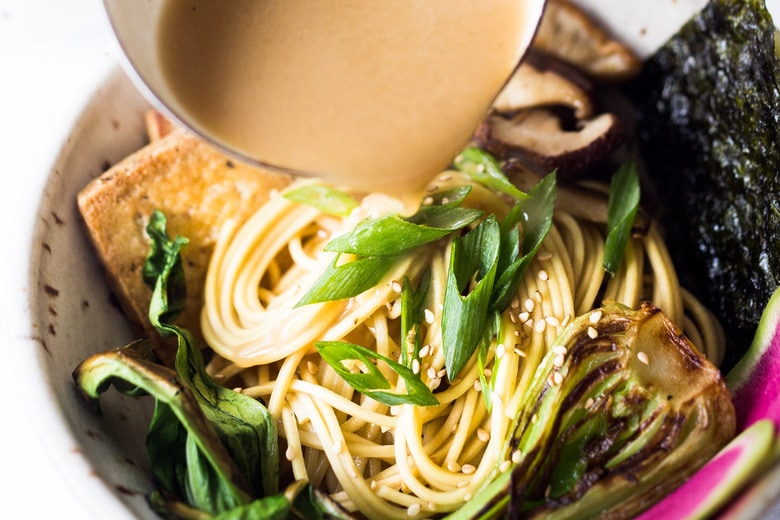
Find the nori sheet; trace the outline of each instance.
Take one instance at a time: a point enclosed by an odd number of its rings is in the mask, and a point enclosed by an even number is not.
[[[648,60],[642,74],[627,90],[637,108],[640,151],[664,201],[663,219],[673,257],[683,283],[720,317],[729,341],[725,369],[741,357],[752,339],[762,311],[780,280],[780,119],[779,63],[775,54],[774,25],[762,0],[713,0]]]

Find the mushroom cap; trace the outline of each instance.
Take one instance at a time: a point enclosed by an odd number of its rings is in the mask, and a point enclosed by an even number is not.
[[[588,119],[579,120],[576,128],[570,130],[563,128],[560,118],[551,110],[544,108],[535,108],[523,112],[510,120],[496,114],[491,115],[484,121],[475,134],[477,144],[501,159],[516,158],[535,170],[546,172],[557,170],[560,179],[570,179],[604,161],[625,141],[625,127],[614,114],[604,113]]]

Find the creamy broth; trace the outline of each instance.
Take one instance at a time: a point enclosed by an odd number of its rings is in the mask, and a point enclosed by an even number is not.
[[[167,0],[158,30],[160,58],[167,82],[179,105],[179,116],[197,126],[205,135],[248,158],[320,176],[338,184],[407,196],[415,194],[465,146],[493,99],[515,67],[530,38],[525,0],[229,0]]]

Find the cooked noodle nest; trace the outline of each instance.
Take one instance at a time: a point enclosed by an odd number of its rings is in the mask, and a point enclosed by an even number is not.
[[[441,316],[449,262],[449,241],[444,239],[407,253],[378,286],[348,300],[294,306],[335,257],[322,249],[329,240],[352,229],[365,215],[376,214],[376,198],[370,198],[348,217],[335,217],[278,195],[241,226],[226,226],[218,242],[208,272],[201,322],[204,336],[216,355],[207,368],[216,377],[265,402],[278,423],[289,480],[305,479],[324,490],[349,511],[358,511],[369,518],[424,517],[454,511],[501,471],[507,471],[517,454],[505,453],[505,442],[513,420],[523,405],[522,398],[543,356],[552,349],[557,336],[572,319],[598,307],[608,298],[633,308],[649,300],[669,317],[715,365],[720,362],[724,350],[723,335],[711,313],[681,287],[657,225],[652,224],[646,235],[631,237],[617,276],[607,279],[602,266],[606,226],[581,218],[557,206],[552,227],[522,280],[513,301],[502,314],[502,335],[489,347],[484,376],[494,384],[486,403],[475,355],[453,381],[447,381],[442,346]],[[422,381],[435,391],[439,406],[385,405],[358,393],[320,357],[313,344],[320,340],[340,340],[356,343],[397,361],[405,342],[400,339],[400,295],[397,282],[407,276],[414,284],[427,267],[432,277],[426,303],[426,319],[419,332],[424,338],[417,370]],[[463,205],[477,207],[503,218],[510,208],[505,199],[476,184]],[[449,171],[438,188],[452,187],[468,181],[459,173]],[[399,393],[404,393],[404,381],[380,363],[379,368]]]

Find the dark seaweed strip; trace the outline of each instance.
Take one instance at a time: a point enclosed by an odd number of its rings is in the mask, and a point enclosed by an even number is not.
[[[728,365],[740,358],[755,331],[762,310],[780,280],[780,167],[780,92],[778,88],[778,61],[774,53],[773,24],[762,0],[714,0],[647,62],[644,72],[630,90],[638,109],[638,123],[643,155],[667,200],[665,219],[674,258],[684,282],[721,317],[729,339]]]

